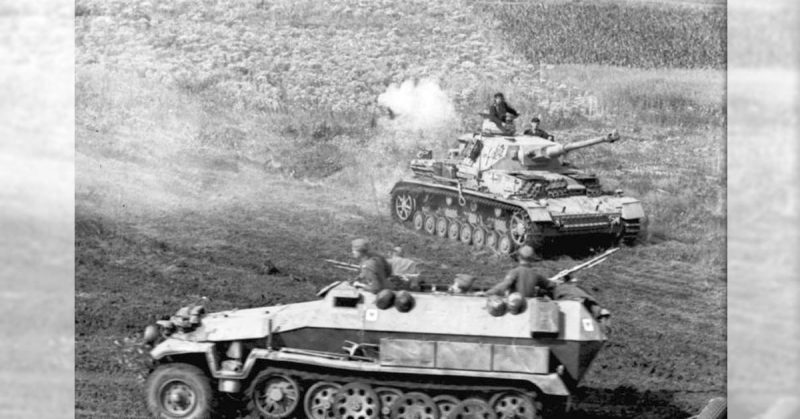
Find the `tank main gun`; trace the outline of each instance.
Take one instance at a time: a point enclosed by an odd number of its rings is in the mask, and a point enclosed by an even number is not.
[[[566,144],[558,144],[556,143],[535,149],[527,153],[527,157],[531,159],[550,159],[564,155],[573,150],[589,147],[605,142],[612,143],[620,139],[619,133],[615,130],[607,135],[587,139]]]

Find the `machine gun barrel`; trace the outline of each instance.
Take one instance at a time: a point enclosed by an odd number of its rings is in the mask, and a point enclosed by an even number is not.
[[[334,260],[330,259],[324,259],[324,261],[329,263],[333,265],[334,267],[350,271],[356,272],[360,271],[360,267],[359,265],[351,264],[344,262]]]
[[[564,282],[564,278],[569,275],[575,272],[595,266],[601,263],[607,259],[611,255],[619,250],[619,248],[613,248],[608,250],[602,254],[576,266],[561,271],[557,274],[549,279],[556,282]]]
[[[612,143],[620,139],[619,133],[615,130],[604,136],[595,137],[562,145],[561,144],[557,144],[550,146],[545,149],[545,155],[549,158],[560,156],[577,149],[589,147],[598,144],[606,142]]]

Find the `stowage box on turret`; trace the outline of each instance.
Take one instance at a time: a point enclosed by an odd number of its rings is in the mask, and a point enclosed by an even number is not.
[[[508,253],[527,243],[540,252],[547,240],[567,236],[591,236],[632,243],[642,236],[646,218],[642,205],[637,199],[622,196],[622,191],[604,191],[596,176],[576,169],[561,160],[562,156],[573,150],[618,141],[619,135],[614,132],[608,135],[567,144],[561,144],[539,137],[527,135],[512,136],[508,135],[467,134],[458,138],[459,146],[446,160],[433,159],[430,151],[410,163],[414,178],[398,181],[391,190],[391,210],[394,218],[418,231]]]
[[[393,304],[376,304],[376,296],[343,283],[336,283],[321,292],[320,300],[285,305],[205,314],[201,308],[185,308],[169,319],[147,327],[144,340],[152,347],[148,354],[150,372],[145,385],[149,410],[158,418],[213,418],[221,392],[243,397],[253,417],[280,419],[304,415],[310,419],[359,418],[441,419],[463,417],[539,419],[562,409],[607,338],[603,327],[581,302],[530,298],[508,311],[482,297],[431,292],[398,292]]]

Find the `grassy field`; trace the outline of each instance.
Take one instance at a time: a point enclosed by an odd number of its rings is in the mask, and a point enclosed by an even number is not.
[[[615,335],[582,386],[576,417],[688,417],[713,396],[724,394],[725,368],[724,180],[723,75],[719,70],[635,69],[595,65],[539,66],[509,44],[481,8],[466,2],[228,1],[134,2],[81,0],[76,3],[76,412],[79,417],[145,417],[139,379],[131,358],[131,343],[147,322],[206,296],[211,310],[308,300],[316,289],[341,275],[320,264],[322,258],[346,259],[350,238],[369,235],[383,250],[399,244],[426,266],[426,275],[446,282],[457,272],[475,273],[484,284],[497,280],[512,263],[491,254],[417,235],[392,225],[386,209],[389,187],[406,173],[406,161],[421,145],[444,151],[457,133],[473,129],[491,94],[501,89],[524,115],[544,115],[545,127],[564,140],[584,138],[617,126],[626,140],[571,156],[574,163],[594,169],[611,188],[619,187],[644,200],[650,219],[650,236],[644,245],[626,249],[582,278],[615,314]],[[576,262],[567,256],[541,262],[543,272],[553,273]],[[263,271],[267,260],[277,265],[282,274],[270,276]],[[387,107],[400,114],[390,120]]]

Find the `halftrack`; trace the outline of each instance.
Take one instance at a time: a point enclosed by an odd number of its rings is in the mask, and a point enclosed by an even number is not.
[[[575,168],[560,158],[571,151],[620,140],[616,131],[607,135],[566,144],[562,144],[532,135],[466,134],[458,138],[459,148],[452,150],[447,159],[434,159],[430,151],[422,153],[409,164],[414,177],[397,182],[391,191],[391,212],[395,220],[417,231],[480,247],[487,247],[506,255],[527,243],[540,253],[551,240],[564,237],[600,239],[613,246],[621,241],[631,245],[644,234],[646,218],[642,205],[637,199],[623,196],[622,191],[604,191],[597,176]]]
[[[184,308],[171,318],[146,328],[150,372],[145,384],[149,411],[157,418],[216,418],[215,405],[225,394],[243,398],[252,417],[275,419],[304,416],[310,419],[359,418],[442,419],[468,417],[519,419],[547,418],[565,408],[572,393],[607,339],[603,326],[581,302],[530,298],[516,311],[500,311],[486,297],[451,294],[434,290],[423,292],[397,291],[393,303],[385,304],[386,300],[340,281],[321,291],[321,300],[206,314],[202,307]],[[413,303],[401,305],[400,300]]]

